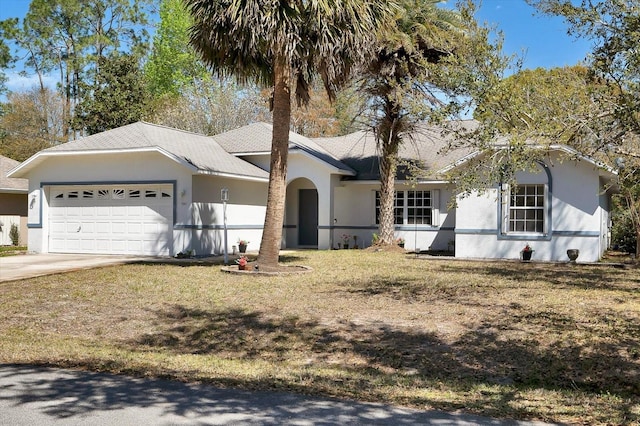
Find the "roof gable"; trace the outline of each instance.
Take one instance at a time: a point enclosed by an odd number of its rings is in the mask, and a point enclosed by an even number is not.
[[[19,178],[11,178],[7,176],[9,172],[19,166],[21,162],[0,155],[0,192],[9,192],[28,193],[28,180]]]
[[[266,154],[271,152],[272,140],[272,125],[264,122],[258,122],[211,137],[218,142],[224,149],[233,154],[239,156],[244,156],[252,154]],[[289,133],[289,147],[290,151],[299,150],[327,164],[345,174],[355,174],[354,170],[320,145],[313,140],[291,131]]]
[[[155,150],[183,164],[192,166],[198,173],[213,174],[220,174],[264,180],[268,179],[267,172],[226,152],[220,145],[207,136],[144,122],[137,122],[43,150],[35,155],[43,157],[68,154],[98,154],[102,152],[113,152],[117,151],[130,152]],[[27,161],[32,161],[35,156]]]
[[[410,167],[414,166],[421,169],[423,174],[420,179],[434,180],[439,178],[438,171],[450,164],[455,162],[471,153],[472,149],[457,149],[445,152],[443,151],[448,145],[452,138],[443,136],[442,128],[423,125],[407,137],[404,143],[400,146],[399,155],[401,161],[396,178],[403,180],[408,179],[411,175]],[[356,180],[380,180],[379,161],[379,153],[375,137],[372,132],[359,131],[348,135],[337,137],[312,139],[314,141],[357,172]]]

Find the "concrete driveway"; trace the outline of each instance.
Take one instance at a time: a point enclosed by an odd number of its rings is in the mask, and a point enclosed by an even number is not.
[[[84,269],[88,269],[113,265],[137,262],[143,260],[158,259],[135,256],[121,256],[69,254],[29,254],[25,255],[20,255],[0,257],[0,282],[9,281]]]

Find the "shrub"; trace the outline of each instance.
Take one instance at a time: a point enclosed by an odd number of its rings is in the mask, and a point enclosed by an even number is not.
[[[624,252],[635,253],[637,237],[636,232],[630,213],[627,211],[617,211],[612,218],[612,246]]]
[[[19,230],[18,226],[14,223],[12,223],[9,234],[10,240],[11,238],[12,245],[17,246],[19,245]]]

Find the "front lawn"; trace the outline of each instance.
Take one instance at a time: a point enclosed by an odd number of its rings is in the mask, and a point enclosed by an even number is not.
[[[24,246],[16,246],[10,245],[12,246],[0,246],[0,257],[5,256],[10,256],[15,255],[22,254],[26,253],[28,247]]]
[[[415,259],[411,255],[357,250],[295,252],[282,258],[285,263],[311,265],[312,273],[277,277],[220,273],[220,266],[137,264],[84,271],[1,284],[0,315],[0,363],[35,363],[148,376],[156,376],[251,389],[274,389],[398,404],[423,409],[461,410],[488,416],[584,424],[627,424],[640,422],[640,274],[637,270],[601,266],[533,264]]]

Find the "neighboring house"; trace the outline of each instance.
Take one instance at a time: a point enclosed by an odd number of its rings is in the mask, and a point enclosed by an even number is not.
[[[221,200],[221,189],[229,189],[226,217],[229,251],[239,238],[251,241],[249,251],[259,248],[265,211],[272,128],[269,124],[255,123],[211,138],[147,123],[140,122],[41,151],[14,169],[10,176],[29,178],[29,193],[36,207],[29,210],[29,249],[38,252],[113,253],[159,255],[172,255],[191,248],[198,254],[223,253],[224,205]],[[396,232],[409,249],[454,251],[457,258],[516,258],[527,241],[536,249],[534,260],[567,260],[566,248],[580,248],[580,261],[597,261],[608,245],[609,225],[609,195],[605,188],[616,174],[565,146],[552,146],[538,173],[519,174],[518,194],[509,194],[509,188],[496,186],[484,193],[458,199],[457,208],[450,208],[456,194],[455,186],[438,176],[450,167],[461,167],[473,152],[460,150],[442,156],[439,151],[446,143],[437,130],[423,129],[401,148],[401,157],[423,171],[418,178],[410,178],[406,167],[400,168],[396,189]],[[358,132],[344,137],[311,139],[292,133],[290,137],[285,223],[283,229],[283,248],[334,248],[341,244],[343,234],[361,247],[370,245],[377,229],[378,171],[376,144],[370,134]]]
[[[13,224],[18,226],[20,238],[19,239],[19,244],[24,246],[27,242],[27,223],[28,201],[27,195],[28,191],[28,180],[19,178],[9,178],[7,175],[9,171],[17,167],[20,163],[12,159],[0,155],[0,245],[11,245],[10,231]]]

